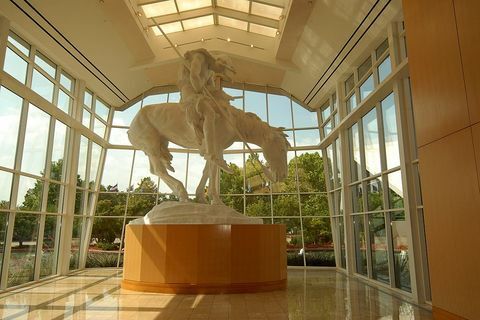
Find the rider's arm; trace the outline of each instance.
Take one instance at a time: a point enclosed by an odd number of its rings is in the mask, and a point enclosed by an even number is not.
[[[208,79],[208,75],[203,75],[202,65],[206,64],[205,57],[201,54],[194,54],[190,65],[190,80],[192,85],[196,92],[197,93],[202,93],[203,89],[205,86],[206,82]]]

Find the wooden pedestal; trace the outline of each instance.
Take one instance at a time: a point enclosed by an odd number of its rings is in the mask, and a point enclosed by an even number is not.
[[[125,239],[125,250],[122,288],[140,291],[195,294],[202,293],[225,293],[254,292],[285,289],[287,274],[285,239],[285,225],[212,225],[202,224],[194,225],[180,224],[172,225],[127,225]]]

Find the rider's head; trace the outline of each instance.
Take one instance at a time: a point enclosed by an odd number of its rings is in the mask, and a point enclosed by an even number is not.
[[[225,80],[231,81],[233,76],[236,72],[233,66],[231,59],[228,55],[224,54],[221,54],[216,56],[215,63],[212,67],[213,72],[214,71],[221,76]]]

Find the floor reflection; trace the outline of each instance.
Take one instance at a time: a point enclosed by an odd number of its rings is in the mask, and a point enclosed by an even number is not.
[[[358,280],[348,278],[344,275],[330,270],[288,270],[288,290],[265,293],[221,295],[177,295],[142,293],[120,289],[121,269],[89,269],[78,273],[39,284],[0,294],[0,319],[153,319],[312,319],[433,319],[430,312],[366,285]]]

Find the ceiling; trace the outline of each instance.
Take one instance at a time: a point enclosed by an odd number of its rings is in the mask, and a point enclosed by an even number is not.
[[[189,50],[203,47],[215,53],[225,53],[230,56],[237,71],[234,81],[281,87],[314,109],[332,87],[334,80],[348,72],[349,66],[371,46],[382,41],[386,34],[386,25],[393,19],[398,19],[401,14],[401,0],[162,0],[0,0],[0,14],[5,15],[11,22],[13,29],[32,43],[44,49],[49,56],[79,78],[84,79],[88,86],[117,108],[152,87],[176,83],[178,66],[181,59],[157,26],[162,28],[175,48],[182,54]]]

